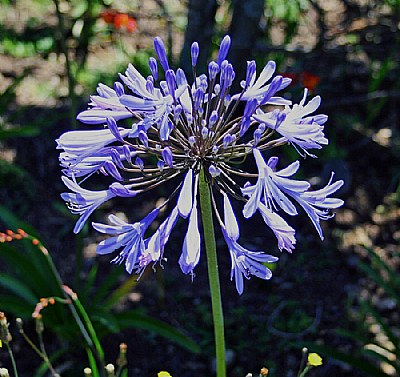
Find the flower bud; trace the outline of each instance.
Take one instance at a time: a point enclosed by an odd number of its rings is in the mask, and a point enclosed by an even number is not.
[[[124,92],[124,88],[122,84],[119,82],[115,82],[114,85],[114,89],[118,97],[119,97],[125,94]]]
[[[221,43],[220,48],[218,55],[217,61],[218,65],[222,65],[221,64],[225,59],[227,55],[231,44],[231,40],[229,36],[227,34],[223,39]]]
[[[169,68],[168,60],[166,50],[163,42],[161,38],[160,37],[156,37],[154,40],[154,45],[156,53],[160,61],[161,66],[163,67],[164,71],[167,71]]]
[[[10,377],[9,374],[8,370],[5,368],[0,368],[0,377]]]
[[[199,44],[197,42],[193,42],[191,46],[191,55],[192,67],[194,67],[196,66],[199,54]]]
[[[149,67],[151,71],[152,75],[154,79],[154,80],[158,80],[158,67],[156,59],[152,57],[150,57],[148,63],[149,63]]]

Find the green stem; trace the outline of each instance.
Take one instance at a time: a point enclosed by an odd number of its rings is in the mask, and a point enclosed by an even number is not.
[[[100,375],[104,375],[104,353],[98,340],[97,336],[88,316],[82,305],[78,299],[74,300],[64,291],[63,286],[64,284],[60,275],[47,249],[42,245],[40,245],[40,249],[45,257],[48,264],[64,296],[77,325],[86,342],[88,346],[92,351],[96,358],[99,363],[101,371]],[[89,329],[87,330],[80,317],[77,311],[76,307],[77,307],[85,322]]]
[[[14,374],[14,377],[18,377],[19,376],[18,373],[15,359],[11,348],[8,342],[5,342],[11,361]]]
[[[65,28],[64,17],[60,9],[60,5],[59,0],[53,0],[56,9],[56,13],[58,21],[57,28],[58,28],[59,38],[60,43],[62,52],[65,58],[65,67],[67,79],[68,87],[68,94],[70,102],[70,107],[69,109],[71,125],[73,129],[76,129],[76,120],[75,118],[77,110],[76,108],[75,81],[72,70],[72,64],[69,55],[68,47],[65,35]]]
[[[224,321],[221,296],[219,278],[217,258],[215,236],[213,221],[212,205],[211,201],[209,184],[206,181],[204,170],[202,167],[200,174],[199,189],[201,211],[204,237],[206,249],[210,289],[212,306],[212,311],[214,326],[214,331],[216,351],[216,365],[217,377],[226,377],[225,347],[224,332]]]
[[[308,372],[310,369],[309,365],[308,367],[307,365],[306,367],[300,375],[299,377],[305,377]]]
[[[41,351],[26,334],[22,328],[19,331],[22,336],[29,345],[38,355],[45,363],[53,376],[59,376],[59,375],[55,370],[52,365],[45,350],[44,351],[44,347]]]

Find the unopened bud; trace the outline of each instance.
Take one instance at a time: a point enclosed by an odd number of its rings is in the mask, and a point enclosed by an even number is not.
[[[9,377],[9,373],[7,369],[5,368],[0,368],[0,377]]]
[[[123,367],[127,365],[127,360],[126,356],[127,350],[127,344],[125,343],[121,343],[119,347],[120,349],[120,353],[116,362],[116,363],[119,367]]]
[[[110,363],[105,366],[105,369],[107,373],[108,377],[115,377],[115,369],[114,365]]]
[[[0,312],[0,343],[5,342],[3,343],[8,344],[11,340],[12,338],[10,332],[9,334],[7,318],[3,312]]]
[[[92,377],[92,370],[89,368],[84,368],[84,376],[88,377]]]
[[[17,326],[20,331],[23,330],[23,322],[22,318],[16,318],[16,322]]]
[[[42,334],[44,331],[44,326],[43,322],[41,318],[41,316],[39,316],[35,318],[35,323],[36,333],[38,334]]]

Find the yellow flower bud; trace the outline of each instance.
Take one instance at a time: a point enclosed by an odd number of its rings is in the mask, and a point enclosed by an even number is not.
[[[157,377],[172,377],[169,373],[165,371],[162,371],[158,373]]]
[[[322,365],[322,358],[316,353],[310,353],[308,356],[308,364],[312,366],[318,366]]]

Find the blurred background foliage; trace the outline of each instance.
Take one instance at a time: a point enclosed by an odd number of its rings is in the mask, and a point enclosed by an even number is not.
[[[301,356],[298,350],[305,345],[325,356],[324,365],[309,375],[330,376],[394,376],[399,374],[399,251],[400,105],[400,0],[248,0],[193,0],[187,1],[141,0],[0,0],[0,232],[0,311],[6,312],[14,332],[13,344],[22,376],[45,375],[47,368],[38,358],[22,356],[33,353],[15,326],[15,317],[24,318],[26,332],[35,333],[34,319],[30,319],[40,298],[55,297],[66,299],[61,285],[68,284],[77,294],[79,305],[57,303],[43,310],[46,343],[54,365],[65,375],[77,376],[76,371],[90,365],[97,375],[103,375],[102,362],[118,359],[118,344],[125,341],[129,346],[127,371],[132,375],[155,375],[157,370],[168,369],[175,376],[208,375],[212,369],[212,327],[204,269],[202,264],[193,283],[184,279],[170,262],[166,271],[148,272],[138,281],[94,254],[96,237],[87,227],[79,237],[72,234],[73,218],[58,197],[63,192],[54,140],[63,132],[79,127],[74,118],[86,105],[98,82],[110,85],[130,62],[146,76],[148,56],[153,56],[152,41],[157,34],[164,38],[173,66],[186,63],[182,51],[193,38],[200,38],[205,62],[217,49],[221,36],[230,33],[234,41],[230,58],[242,76],[240,63],[255,58],[259,69],[271,58],[277,62],[278,72],[293,79],[293,84],[284,95],[298,102],[304,86],[323,97],[321,110],[330,117],[326,132],[331,144],[318,154],[318,159],[308,159],[304,173],[316,185],[325,182],[333,169],[347,183],[341,193],[347,203],[326,227],[327,239],[322,245],[301,221],[297,226],[299,236],[298,251],[292,256],[282,255],[273,280],[267,284],[252,281],[243,297],[237,297],[224,271],[223,288],[231,376],[241,376],[267,365],[272,375],[294,376]],[[133,208],[139,218],[157,198],[149,196],[131,208],[104,206],[104,216],[112,211],[120,211],[130,217]],[[269,236],[253,234],[255,227],[245,229],[248,246],[264,248]],[[19,240],[5,230],[22,228],[32,238]],[[39,252],[31,239],[36,239],[50,251],[50,258]],[[289,146],[281,158],[290,161],[300,158]],[[0,349],[0,366],[11,367],[7,354]],[[229,262],[221,256],[222,269],[229,270]],[[204,33],[196,29],[197,18]],[[178,234],[174,245],[180,245]]]

